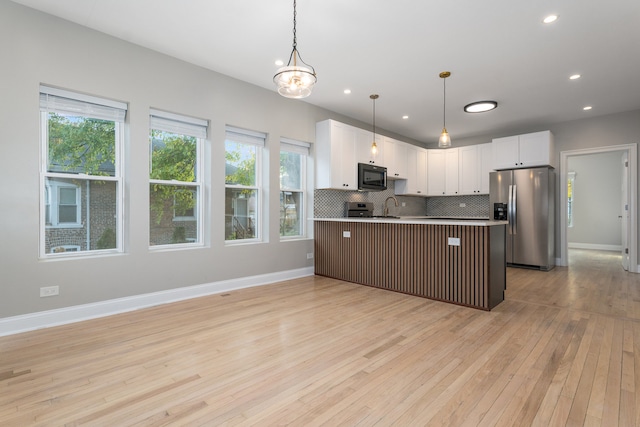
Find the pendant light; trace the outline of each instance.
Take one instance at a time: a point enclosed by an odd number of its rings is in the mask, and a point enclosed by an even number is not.
[[[315,69],[303,61],[300,54],[297,49],[296,24],[296,0],[293,3],[294,8],[293,19],[293,48],[287,65],[280,68],[274,76],[273,80],[277,87],[278,93],[283,96],[289,98],[304,98],[310,95],[313,87],[317,80]],[[299,65],[298,59],[301,65]]]
[[[371,148],[371,152],[374,157],[378,152],[378,150],[376,142],[376,135],[375,116],[376,118],[375,109],[375,100],[379,98],[379,94],[374,94],[370,95],[370,99],[372,99],[373,103],[373,140]]]
[[[452,74],[448,71],[444,71],[439,74],[439,77],[443,79],[443,129],[439,139],[439,145],[438,143],[439,148],[447,148],[451,146],[451,139],[449,134],[446,128],[446,79]]]

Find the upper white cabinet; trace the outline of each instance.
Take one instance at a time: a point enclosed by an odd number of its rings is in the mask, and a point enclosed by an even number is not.
[[[506,169],[523,168],[548,165],[555,166],[554,157],[554,145],[553,136],[550,131],[544,131],[532,133],[493,139],[492,143],[493,159],[493,169],[498,170]]]
[[[427,194],[431,196],[454,195],[458,194],[458,173],[459,169],[458,162],[458,148],[445,149],[428,150],[427,157]]]
[[[428,150],[427,155],[427,194],[431,196],[445,195],[445,150]]]
[[[407,179],[395,180],[395,194],[400,195],[410,195],[427,196],[427,150],[411,145],[406,146],[407,154]]]
[[[355,128],[357,137],[356,148],[356,163],[365,163],[378,165],[386,167],[384,156],[385,147],[382,135],[376,135],[376,139],[377,153],[372,153],[373,134],[372,132],[357,128]]]
[[[458,149],[459,173],[458,191],[460,195],[489,194],[489,175],[492,169],[492,143],[461,147]]]
[[[445,195],[454,195],[458,194],[459,176],[458,178],[459,166],[459,157],[458,148],[452,148],[445,150]]]
[[[492,143],[487,143],[478,145],[478,152],[480,172],[480,194],[490,194],[490,174],[493,170],[492,159]]]
[[[384,149],[385,157],[383,166],[387,167],[387,175],[389,179],[407,179],[408,151],[407,151],[410,145],[394,139],[386,137],[384,137]]]
[[[325,120],[316,124],[316,188],[323,189],[357,190],[357,168],[356,155],[357,129],[351,126],[331,120]]]

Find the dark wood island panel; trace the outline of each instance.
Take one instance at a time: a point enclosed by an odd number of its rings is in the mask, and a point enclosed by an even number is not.
[[[413,224],[388,222],[328,221],[316,220],[314,224],[315,240],[315,274],[361,284],[482,309],[490,310],[503,300],[506,281],[505,235],[506,229],[504,225],[485,225]],[[459,239],[459,246],[449,244],[449,238]]]

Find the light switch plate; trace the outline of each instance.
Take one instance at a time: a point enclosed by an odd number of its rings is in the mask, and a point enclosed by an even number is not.
[[[343,237],[346,238],[350,238],[351,236],[351,235],[350,231],[343,231]]]
[[[460,246],[460,238],[452,237],[448,237],[448,245],[453,246]]]

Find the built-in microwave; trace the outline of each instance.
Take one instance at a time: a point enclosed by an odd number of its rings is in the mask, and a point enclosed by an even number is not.
[[[381,191],[387,189],[387,169],[386,167],[362,163],[358,163],[358,190],[371,191]]]

